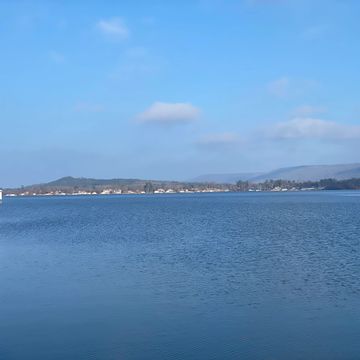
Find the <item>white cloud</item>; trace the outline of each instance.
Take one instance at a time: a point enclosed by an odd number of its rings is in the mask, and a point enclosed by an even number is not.
[[[290,82],[289,78],[285,77],[283,77],[273,81],[268,84],[268,90],[271,94],[276,96],[279,97],[283,97],[287,95],[289,91],[290,86]]]
[[[111,37],[119,39],[124,39],[128,38],[129,34],[129,30],[122,19],[117,17],[116,18],[106,19],[107,20],[103,19],[97,22],[97,28],[104,34]]]
[[[191,122],[197,119],[201,111],[196,107],[189,103],[175,103],[155,102],[146,110],[138,115],[137,114],[136,120],[141,123],[150,123],[168,125],[182,123],[186,123]]]
[[[226,147],[231,145],[238,144],[240,141],[239,135],[233,132],[224,132],[222,133],[217,133],[207,134],[201,137],[197,142],[197,144],[206,147]]]
[[[319,114],[327,112],[327,110],[325,107],[319,106],[306,105],[302,105],[294,109],[293,114],[297,117],[303,117],[315,114]]]
[[[311,118],[295,118],[289,121],[277,123],[273,128],[268,130],[268,136],[277,139],[307,139],[340,140],[360,139],[360,126],[356,125],[346,125],[324,120]]]

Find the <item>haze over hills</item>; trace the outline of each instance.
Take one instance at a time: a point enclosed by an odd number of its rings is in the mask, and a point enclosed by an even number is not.
[[[55,194],[111,194],[140,193],[144,192],[148,193],[157,192],[175,192],[213,190],[228,190],[236,187],[230,184],[212,184],[208,183],[171,181],[161,180],[128,179],[124,178],[101,179],[66,176],[50,182],[30,185],[19,188],[9,188],[5,189],[5,194],[22,195],[47,194],[48,195]]]
[[[245,173],[223,174],[207,174],[198,176],[190,180],[192,182],[201,182],[222,183],[226,183],[235,184],[237,181],[242,180],[244,181],[249,180],[258,176],[262,175],[264,173],[257,172],[253,172],[251,173]]]
[[[276,180],[278,179],[300,181],[319,181],[317,180],[332,178],[332,179],[341,180],[360,177],[360,164],[359,163],[355,164],[349,164],[327,165],[312,165],[291,167],[283,168],[268,172],[250,179],[255,182],[262,182],[266,180],[272,179]]]
[[[360,178],[360,163],[356,163],[354,164],[319,165],[308,165],[282,168],[267,172],[261,173],[257,173],[219,174],[203,175],[193,179],[193,181],[206,182],[206,181],[218,183],[235,183],[239,180],[254,182],[262,182],[268,180],[276,180],[280,179],[284,180],[303,181],[319,181],[317,180],[332,178],[332,179],[341,180],[353,178]]]
[[[189,181],[177,181],[155,180],[117,178],[111,179],[77,178],[69,176],[65,177],[46,183],[30,185],[20,188],[23,190],[40,190],[45,191],[57,189],[67,190],[72,189],[81,189],[94,190],[105,189],[111,187],[119,189],[138,190],[144,188],[146,184],[151,183],[154,187],[167,189],[196,188],[207,188],[210,184],[220,187],[228,186],[230,188],[240,180],[252,183],[261,183],[267,180],[285,180],[298,182],[315,181],[326,179],[344,180],[360,178],[360,162],[353,164],[321,165],[311,165],[282,168],[267,172],[259,173],[212,174],[199,176]]]
[[[51,187],[72,187],[95,186],[119,185],[130,185],[143,184],[147,180],[133,179],[121,179],[117,178],[111,179],[99,179],[79,177],[66,176],[68,177],[63,177],[47,183],[45,184],[39,184],[41,185]]]
[[[147,183],[151,182],[154,186],[176,186],[182,184],[181,182],[173,181],[152,180],[140,179],[124,178],[102,179],[88,178],[82,177],[78,177],[66,176],[68,177],[63,177],[50,182],[39,184],[30,185],[25,187],[25,189],[32,188],[54,189],[55,188],[61,189],[72,188],[95,188],[118,187],[141,188]]]

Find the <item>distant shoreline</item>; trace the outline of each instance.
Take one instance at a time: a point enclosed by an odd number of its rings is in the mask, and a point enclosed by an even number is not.
[[[239,180],[236,184],[193,183],[169,181],[160,181],[129,179],[112,179],[108,180],[66,177],[49,183],[34,185],[12,189],[4,189],[2,192],[4,197],[27,196],[78,196],[85,195],[89,196],[106,195],[122,195],[126,194],[130,195],[145,194],[175,194],[198,193],[215,193],[238,192],[302,192],[332,190],[360,190],[360,178],[356,178],[344,180],[324,179],[317,181],[309,181],[299,182],[288,180],[269,180],[259,183]]]
[[[161,193],[129,193],[115,194],[117,193],[109,194],[85,194],[81,193],[57,194],[21,194],[17,195],[13,194],[5,194],[3,198],[34,198],[63,197],[69,197],[73,198],[84,197],[102,197],[119,196],[117,197],[126,196],[157,196],[176,195],[209,194],[265,194],[263,193],[270,194],[298,194],[322,192],[334,192],[338,191],[355,192],[360,191],[360,189],[314,189],[310,190],[298,190],[276,191],[271,190],[257,191],[193,191],[183,192]]]

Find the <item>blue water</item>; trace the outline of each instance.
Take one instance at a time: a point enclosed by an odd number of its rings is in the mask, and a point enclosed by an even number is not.
[[[265,360],[324,359],[360,360],[360,196],[355,192],[321,192],[317,193],[184,194],[178,195],[78,197],[6,198],[0,208],[0,359],[102,359],[126,360],[141,359],[254,359]]]

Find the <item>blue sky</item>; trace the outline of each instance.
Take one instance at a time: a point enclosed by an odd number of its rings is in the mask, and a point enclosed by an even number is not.
[[[359,162],[360,139],[359,64],[360,2],[353,0],[282,0],[94,1],[2,1],[0,5],[0,81],[1,129],[0,158],[0,186],[13,186],[46,181],[63,176],[143,178],[185,180],[204,173],[226,173],[269,170],[278,167],[305,164]]]

